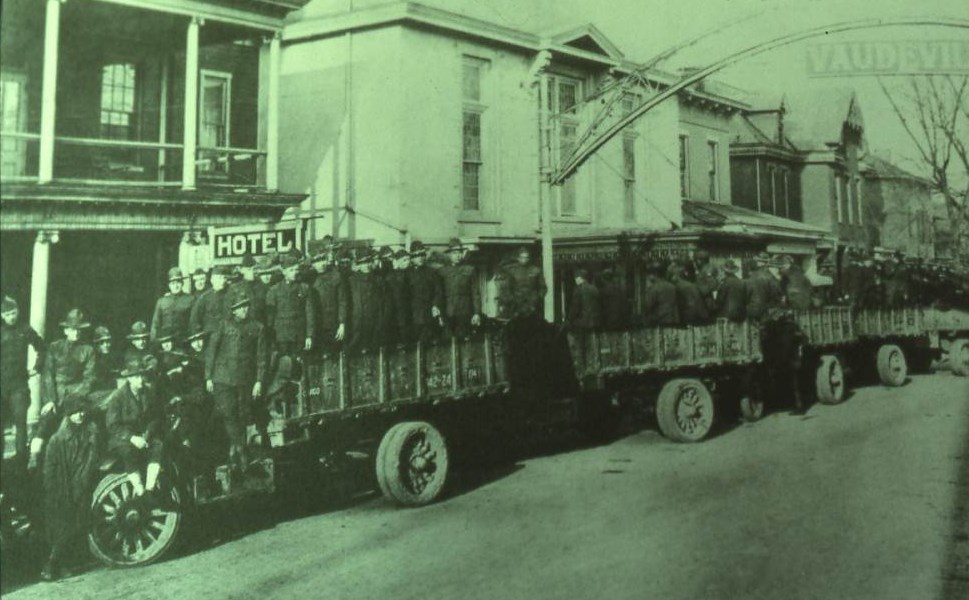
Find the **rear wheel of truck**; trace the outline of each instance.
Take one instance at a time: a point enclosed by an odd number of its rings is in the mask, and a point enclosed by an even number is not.
[[[406,506],[421,506],[432,502],[442,495],[449,473],[449,450],[444,436],[430,423],[419,421],[398,423],[389,429],[384,435],[378,448],[375,463],[376,476],[380,489],[387,498]]]
[[[840,359],[833,355],[822,355],[816,373],[815,381],[816,397],[820,403],[829,405],[841,403],[845,398],[845,392],[844,371]]]
[[[704,439],[710,432],[713,426],[715,410],[712,395],[705,385],[700,380],[692,378],[681,378],[668,381],[659,393],[656,409],[658,424],[663,435],[676,442],[696,442]]]
[[[959,338],[952,342],[949,349],[949,361],[952,372],[957,375],[962,376],[969,376],[969,339],[963,338]]]
[[[907,378],[908,371],[906,358],[904,352],[898,345],[892,344],[884,344],[878,350],[876,360],[876,364],[879,377],[882,383],[887,386],[896,387],[903,385]]]

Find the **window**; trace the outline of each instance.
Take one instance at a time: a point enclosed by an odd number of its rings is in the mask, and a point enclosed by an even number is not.
[[[720,200],[719,185],[719,143],[716,141],[708,141],[709,163],[708,171],[709,197],[710,201],[717,202]]]
[[[200,172],[225,176],[228,172],[228,160],[225,154],[214,149],[226,148],[230,146],[230,116],[232,75],[228,73],[209,71],[202,71],[199,124],[199,146],[209,150],[200,152]]]
[[[844,187],[845,187],[844,179],[839,175],[835,175],[834,182],[834,186],[835,202],[838,213],[838,219],[840,223],[849,223],[849,213],[847,204],[847,200]]]
[[[679,168],[680,174],[681,196],[683,200],[688,200],[690,195],[689,190],[689,136],[682,133],[679,137]]]
[[[793,218],[790,202],[789,173],[789,169],[784,169],[782,172],[782,178],[784,209],[784,214],[785,218]]]
[[[777,182],[777,168],[771,164],[768,168],[770,187],[771,206],[770,213],[774,215],[778,215],[777,196],[778,189]]]
[[[861,201],[860,182],[859,177],[856,175],[851,177],[851,205],[853,222],[860,225],[861,223]]]
[[[557,75],[549,77],[548,109],[552,116],[552,122],[557,125],[559,164],[566,162],[576,145],[579,128],[579,121],[577,113],[578,103],[581,97],[581,82],[577,79]],[[557,216],[577,216],[579,212],[576,180],[578,176],[574,174],[558,187],[558,197]]]
[[[463,60],[462,81],[463,114],[462,123],[462,209],[466,211],[480,211],[482,202],[483,149],[483,123],[487,106],[483,102],[484,81],[489,65],[487,60],[465,56]]]
[[[2,109],[2,120],[0,120],[0,131],[7,132],[22,132],[25,127],[25,104],[24,100],[26,79],[21,74],[9,73],[3,73],[0,77],[0,109]],[[17,176],[24,175],[26,154],[26,141],[5,136],[0,139],[0,175],[7,176]]]
[[[129,63],[108,64],[102,67],[101,82],[100,130],[102,138],[124,140],[130,140],[134,131],[135,96],[136,86],[136,70],[134,65]]]
[[[636,182],[635,163],[636,159],[635,152],[635,135],[625,134],[622,141],[623,147],[623,173],[624,195],[624,218],[629,221],[635,220],[635,192]]]

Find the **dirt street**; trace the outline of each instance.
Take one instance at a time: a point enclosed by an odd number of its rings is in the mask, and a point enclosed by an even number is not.
[[[425,509],[398,509],[377,498],[349,508],[285,520],[218,545],[149,567],[123,571],[97,569],[55,584],[34,584],[9,594],[9,600],[41,599],[268,598],[384,599],[651,598],[694,600],[698,598],[908,600],[960,597],[969,585],[969,515],[954,519],[954,505],[969,509],[969,455],[969,380],[942,373],[917,377],[903,388],[863,387],[841,406],[815,406],[803,417],[780,413],[696,445],[674,445],[649,430],[605,446],[524,461],[515,467],[486,474],[488,482]]]

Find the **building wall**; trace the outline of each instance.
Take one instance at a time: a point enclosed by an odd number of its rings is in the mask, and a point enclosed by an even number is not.
[[[681,98],[679,114],[680,135],[689,136],[689,191],[687,200],[716,201],[730,204],[731,194],[731,180],[729,150],[731,116],[705,110],[690,102],[685,102]],[[719,198],[711,197],[709,181],[709,174],[711,162],[708,143],[716,141],[719,166]],[[674,164],[678,166],[679,160],[678,155]]]
[[[838,221],[837,212],[834,201],[834,176],[830,167],[824,163],[808,163],[801,170],[801,188],[803,217],[804,223],[834,232]]]
[[[932,217],[930,209],[930,194],[927,188],[917,182],[900,179],[885,179],[874,177],[866,177],[863,181],[863,209],[866,215],[864,225],[869,245],[898,250],[909,256],[934,257]]]

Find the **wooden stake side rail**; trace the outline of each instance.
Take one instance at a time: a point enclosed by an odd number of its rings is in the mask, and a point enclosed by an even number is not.
[[[291,420],[302,421],[336,413],[344,413],[349,416],[369,412],[390,410],[403,404],[435,403],[506,392],[510,387],[507,374],[503,341],[500,336],[487,335],[461,340],[456,338],[438,343],[379,349],[371,352],[342,352],[323,356],[307,365],[307,383],[303,401],[296,404],[287,416]]]

